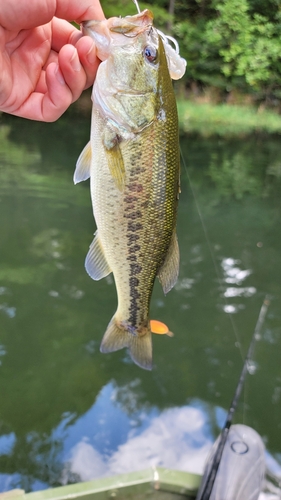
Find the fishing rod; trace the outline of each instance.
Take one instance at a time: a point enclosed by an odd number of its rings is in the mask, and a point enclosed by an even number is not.
[[[196,500],[209,500],[214,484],[223,453],[224,448],[235,411],[239,400],[246,376],[250,366],[250,361],[253,356],[256,341],[260,339],[260,334],[263,323],[265,319],[270,302],[269,295],[266,295],[260,310],[260,312],[248,350],[243,366],[235,393],[228,412],[225,424],[222,430],[217,448],[213,458],[211,468],[204,485],[199,491],[199,496],[196,497]]]

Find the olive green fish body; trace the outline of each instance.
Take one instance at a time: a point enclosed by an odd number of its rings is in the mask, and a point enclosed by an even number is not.
[[[114,18],[114,33],[118,33],[118,42],[111,50],[109,55],[100,66],[93,92],[93,105],[90,143],[82,153],[77,165],[76,181],[82,180],[90,175],[93,210],[97,226],[97,232],[86,259],[86,268],[92,279],[100,279],[113,271],[118,297],[118,306],[104,336],[101,346],[102,352],[111,352],[127,346],[132,359],[139,365],[150,370],[152,363],[152,348],[149,318],[149,308],[154,281],[157,275],[166,294],[173,287],[178,276],[179,254],[176,233],[176,218],[179,189],[179,159],[178,126],[176,103],[162,40],[152,26],[150,14],[146,11],[141,15],[133,16],[130,21],[119,19],[119,23],[124,22],[120,28]],[[137,31],[136,40],[127,42],[126,32]],[[136,17],[137,23],[132,23]]]

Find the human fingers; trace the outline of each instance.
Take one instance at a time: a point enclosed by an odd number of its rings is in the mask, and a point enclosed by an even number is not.
[[[96,49],[94,41],[90,37],[82,35],[82,32],[75,28],[69,23],[63,20],[56,18],[54,18],[52,22],[52,49],[58,52],[67,44],[75,45],[76,49],[77,49],[79,58],[87,77],[85,88],[93,84],[99,62],[96,55]],[[69,81],[67,78],[67,82],[69,85]]]
[[[5,38],[2,30],[0,28],[0,109],[1,109],[6,100],[11,88],[12,84],[12,76],[10,68],[10,64],[6,60],[4,53]]]
[[[27,1],[9,0],[9,1],[0,1],[0,24],[6,30],[15,32],[24,29],[30,29],[40,25],[46,24],[53,18],[56,7],[56,2],[54,2],[43,0],[31,0]]]
[[[104,15],[99,0],[38,0],[20,1],[18,0],[0,1],[0,25],[4,28],[10,31],[17,31],[23,29],[30,29],[50,22],[54,16],[67,20],[75,20],[78,22],[91,19],[104,19]]]
[[[46,69],[45,76],[46,93],[37,92],[33,92],[17,110],[12,114],[34,120],[50,122],[57,120],[66,110],[73,101],[73,96],[70,89],[66,83],[58,64],[54,63],[50,63]]]
[[[58,60],[59,66],[64,79],[70,90],[72,94],[72,102],[78,99],[85,87],[87,79],[86,73],[79,59],[77,50],[74,46],[70,45],[65,45],[59,53]]]
[[[64,45],[69,44],[75,45],[82,36],[82,32],[76,28],[70,23],[62,19],[54,17],[51,24],[52,26],[52,49],[59,52]]]
[[[19,37],[15,35],[0,52],[0,106],[1,110],[11,113],[16,113],[22,104],[35,89],[41,76],[44,67],[47,61],[50,62],[51,32],[51,27],[49,24],[29,30],[22,30]],[[0,29],[0,35],[2,31],[4,43],[5,41],[5,31]]]
[[[86,75],[86,79],[85,88],[87,88],[93,84],[100,61],[97,57],[96,52],[96,46],[93,40],[88,36],[84,36],[80,38],[76,44],[76,48],[79,56],[80,61],[82,65]]]
[[[54,15],[60,18],[77,21],[79,23],[86,20],[101,20],[105,18],[101,5],[99,0],[79,0],[77,3],[77,0],[56,0],[56,11]]]

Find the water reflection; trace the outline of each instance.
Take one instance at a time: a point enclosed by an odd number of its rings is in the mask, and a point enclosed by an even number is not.
[[[241,285],[244,280],[252,273],[252,270],[244,270],[240,269],[237,265],[241,262],[232,258],[228,257],[228,258],[223,259],[221,265],[223,269],[224,273],[224,282],[232,284]]]
[[[159,466],[180,470],[186,470],[201,474],[214,439],[213,426],[221,427],[225,421],[226,411],[219,407],[207,407],[205,403],[195,400],[184,406],[168,408],[160,412],[156,406],[146,411],[137,409],[133,402],[137,397],[137,387],[141,384],[138,378],[120,388],[113,381],[103,387],[93,406],[79,418],[75,414],[67,413],[62,416],[61,421],[49,438],[34,432],[27,435],[25,441],[17,440],[15,434],[11,433],[0,437],[0,465],[2,456],[17,455],[17,463],[20,467],[23,454],[28,452],[29,459],[34,459],[32,470],[30,465],[20,474],[0,474],[0,486],[2,490],[18,486],[33,489],[45,488],[48,484],[55,485],[82,481]],[[281,466],[268,452],[266,456],[267,465],[272,474],[281,478]],[[125,404],[129,403],[129,407],[124,406],[124,394]]]
[[[199,403],[179,408],[172,408],[159,412],[157,408],[153,408],[148,412],[142,411],[125,415],[114,403],[114,386],[110,384],[102,393],[98,399],[96,405],[99,411],[92,409],[72,428],[68,430],[68,437],[64,443],[70,445],[77,435],[81,436],[81,428],[83,428],[83,437],[70,449],[68,462],[66,470],[77,475],[82,480],[87,480],[106,475],[112,475],[148,468],[152,466],[162,466],[175,469],[202,472],[203,464],[212,442],[212,438],[205,411],[201,409]],[[93,436],[93,414],[97,427]],[[118,422],[118,426],[112,422]]]
[[[251,286],[245,287],[240,287],[243,283],[252,273],[252,269],[242,269],[238,266],[241,266],[241,261],[230,257],[222,259],[221,266],[223,270],[223,283],[237,285],[236,287],[232,286],[226,288],[223,294],[224,298],[250,297],[254,295],[257,291],[255,287]],[[239,312],[239,310],[244,309],[245,305],[240,303],[241,304],[231,304],[228,302],[222,306],[224,312],[229,314],[233,314]]]
[[[174,338],[154,337],[154,370],[149,374],[134,366],[125,351],[101,356],[99,345],[106,326],[116,307],[116,294],[112,276],[95,284],[84,271],[84,261],[94,230],[88,186],[72,186],[72,176],[75,162],[88,137],[89,123],[76,116],[51,124],[37,124],[10,117],[0,131],[0,491],[17,486],[33,490],[154,464],[199,469],[209,448],[219,431],[234,392],[242,365],[240,350],[229,319],[234,319],[243,354],[247,350],[265,293],[272,294],[272,303],[255,354],[253,375],[248,376],[246,389],[235,420],[251,425],[263,436],[273,463],[281,463],[281,392],[280,363],[281,337],[280,186],[279,165],[280,143],[273,138],[262,142],[257,136],[245,141],[189,137],[182,144],[196,199],[195,203],[184,169],[178,227],[181,255],[180,277],[175,289],[164,298],[160,285],[156,284],[151,306],[152,316],[166,322],[175,334]],[[195,204],[199,205],[209,236],[207,242]],[[245,186],[242,199],[237,195],[241,178]]]

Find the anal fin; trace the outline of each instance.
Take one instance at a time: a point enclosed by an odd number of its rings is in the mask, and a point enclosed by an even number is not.
[[[90,246],[88,253],[85,260],[85,266],[86,270],[90,277],[94,280],[99,280],[111,273],[111,269],[107,261],[100,241],[98,235],[96,231],[94,239]]]
[[[176,230],[174,230],[165,260],[163,264],[158,273],[158,277],[163,289],[165,295],[172,289],[176,282],[178,278],[179,270],[179,249],[177,237]]]

